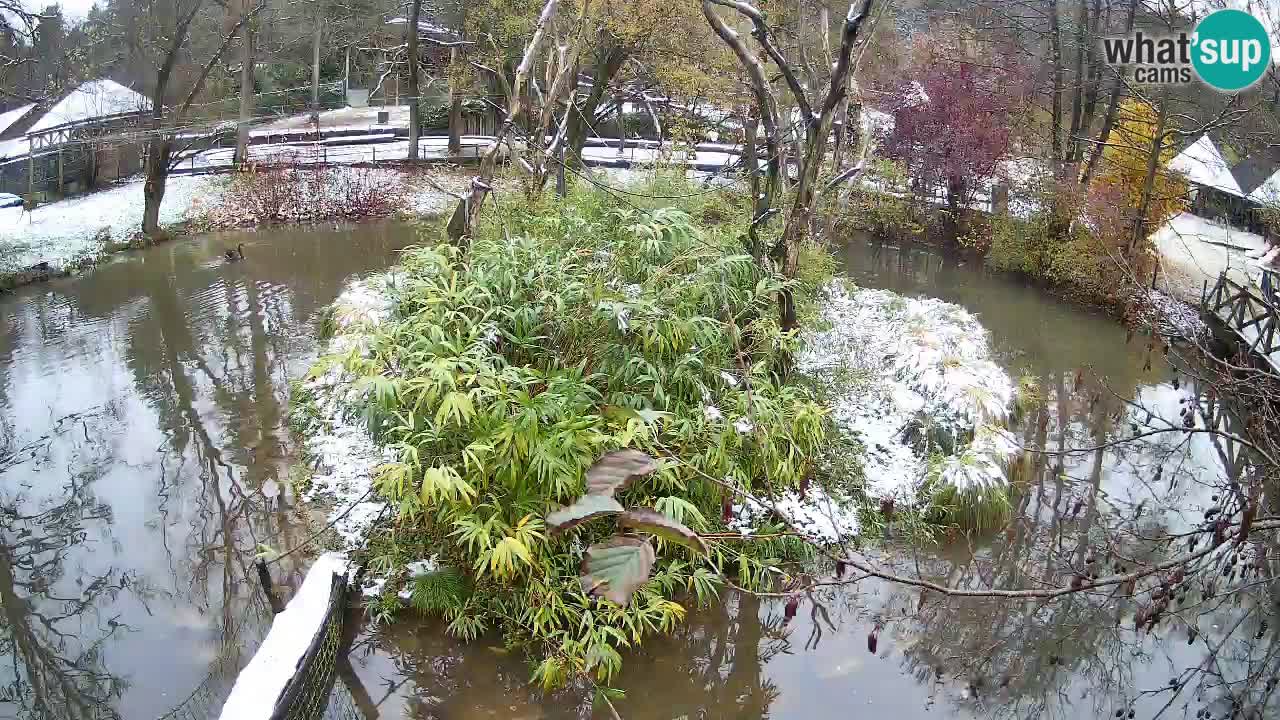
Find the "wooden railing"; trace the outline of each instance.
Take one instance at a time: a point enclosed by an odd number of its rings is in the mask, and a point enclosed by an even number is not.
[[[1263,296],[1256,294],[1253,289],[1229,279],[1223,272],[1213,289],[1206,294],[1203,300],[1204,308],[1218,317],[1224,324],[1238,335],[1251,351],[1267,357],[1280,350],[1280,315],[1275,304],[1264,297],[1274,298],[1276,281],[1268,271],[1263,278]],[[1278,356],[1271,359],[1273,365],[1280,360]]]

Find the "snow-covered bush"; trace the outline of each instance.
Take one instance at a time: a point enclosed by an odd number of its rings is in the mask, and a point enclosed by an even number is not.
[[[372,168],[342,166],[332,167],[275,165],[234,175],[221,203],[209,213],[209,221],[216,226],[231,227],[273,222],[304,222],[339,218],[356,219],[391,215],[405,208],[408,194],[404,184],[404,175],[397,171]]]
[[[1014,396],[1014,382],[992,358],[988,333],[973,315],[956,305],[933,299],[908,298],[886,291],[850,288],[837,281],[826,288],[822,316],[828,328],[808,334],[796,367],[828,387],[832,396],[831,411],[837,426],[860,441],[866,493],[872,498],[891,499],[902,505],[920,506],[943,498],[948,505],[1007,503],[1005,464],[1013,449],[1004,431]]]

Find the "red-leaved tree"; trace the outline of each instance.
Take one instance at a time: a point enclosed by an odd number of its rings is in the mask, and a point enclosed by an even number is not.
[[[999,162],[1007,153],[1010,140],[1010,114],[1021,96],[1022,73],[934,56],[895,88],[891,101],[895,124],[881,151],[884,156],[902,162],[913,181],[925,192],[944,186],[949,207],[956,211],[971,202],[975,191],[988,185],[995,173]]]

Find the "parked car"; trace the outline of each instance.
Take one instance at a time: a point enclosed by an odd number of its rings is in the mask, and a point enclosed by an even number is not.
[[[8,193],[0,193],[0,208],[17,207],[23,205],[23,200],[20,196]]]

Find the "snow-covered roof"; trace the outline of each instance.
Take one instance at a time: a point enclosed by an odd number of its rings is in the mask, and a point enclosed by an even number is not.
[[[6,160],[19,157],[25,157],[30,151],[30,142],[25,136],[9,140],[0,141],[0,161]]]
[[[1252,200],[1262,205],[1274,207],[1280,207],[1280,170],[1278,170],[1248,195],[1248,199]]]
[[[429,37],[438,36],[445,36],[454,38],[459,37],[459,33],[454,29],[438,24],[427,18],[419,18],[418,25],[420,35]],[[394,17],[387,20],[385,24],[392,25],[403,25],[408,23],[408,19],[404,17]]]
[[[1210,137],[1206,133],[1185,149],[1168,163],[1167,168],[1184,175],[1190,183],[1219,190],[1240,197],[1245,196],[1222,155]]]
[[[29,104],[6,112],[0,113],[0,133],[2,133],[14,123],[27,114],[35,105]]]
[[[101,79],[84,83],[64,97],[47,112],[28,130],[28,134],[62,125],[115,115],[149,110],[152,104],[145,96],[110,79]]]

